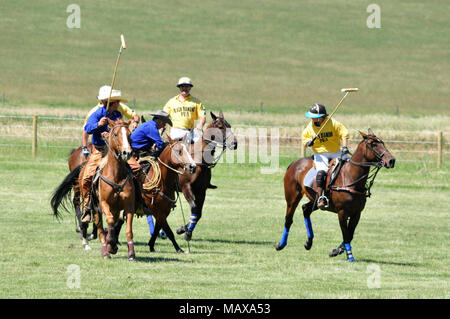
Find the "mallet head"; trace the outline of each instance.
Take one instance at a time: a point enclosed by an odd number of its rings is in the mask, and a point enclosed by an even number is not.
[[[342,87],[341,92],[355,92],[359,90],[358,88],[343,88]]]
[[[125,40],[123,34],[121,34],[121,40],[122,48],[125,49],[126,49],[126,45]]]

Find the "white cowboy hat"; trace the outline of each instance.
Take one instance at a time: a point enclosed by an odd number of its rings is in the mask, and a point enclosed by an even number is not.
[[[111,95],[110,99],[111,101],[116,100],[120,101],[127,102],[127,99],[126,99],[121,96],[121,92],[122,91],[113,89],[112,92],[111,91],[111,86],[107,85],[103,85],[99,90],[99,93],[97,99],[100,101],[104,100],[108,100],[108,99],[111,92]]]
[[[181,77],[178,82],[177,87],[180,87],[182,85],[188,85],[192,87],[193,87],[193,85],[191,79],[187,77]]]

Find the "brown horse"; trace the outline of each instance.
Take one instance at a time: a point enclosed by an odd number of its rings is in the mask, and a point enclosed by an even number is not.
[[[180,253],[184,252],[179,246],[176,241],[173,233],[167,222],[167,218],[171,211],[175,206],[176,199],[175,195],[178,175],[189,177],[194,172],[196,165],[187,149],[186,145],[180,141],[172,140],[169,136],[169,143],[161,153],[157,159],[160,172],[160,176],[159,183],[149,191],[143,190],[142,196],[156,220],[154,231],[148,243],[150,252],[155,252],[154,245],[159,232],[161,228],[165,231],[168,237],[171,241],[176,251]],[[152,165],[147,173],[146,180],[152,181],[155,173]]]
[[[350,244],[353,238],[354,232],[366,203],[366,198],[370,196],[370,189],[378,172],[381,167],[393,168],[395,164],[395,159],[385,147],[384,142],[380,139],[369,129],[367,134],[360,132],[363,138],[350,160],[343,162],[342,166],[337,165],[336,176],[332,177],[333,163],[330,163],[330,169],[327,178],[327,196],[330,200],[327,210],[337,213],[343,238],[343,242],[335,249],[331,250],[329,256],[334,257],[346,251],[348,261],[354,260]],[[304,245],[305,249],[309,250],[312,246],[314,235],[310,218],[311,212],[317,209],[315,192],[303,184],[305,176],[312,167],[314,163],[312,158],[303,158],[290,164],[285,174],[284,181],[285,197],[287,205],[284,230],[281,241],[275,245],[276,250],[282,250],[287,244],[289,230],[293,222],[293,217],[298,204],[305,194],[310,201],[302,206],[307,234],[307,240]],[[373,169],[371,175],[371,166]]]
[[[103,257],[110,258],[110,254],[115,254],[117,251],[117,237],[115,233],[115,227],[121,220],[120,212],[123,211],[123,219],[126,215],[126,236],[128,247],[128,259],[134,262],[135,256],[132,227],[133,217],[135,210],[135,185],[133,179],[133,174],[127,163],[132,154],[129,125],[130,121],[126,122],[119,120],[115,122],[108,119],[110,130],[107,136],[107,142],[108,150],[100,165],[98,185],[94,190],[98,202],[98,206],[94,205],[95,225],[97,228],[102,247],[101,252]],[[103,226],[103,221],[102,214],[106,216],[106,221],[108,225],[106,235]],[[80,174],[81,179],[84,174]]]
[[[211,170],[218,162],[226,149],[237,150],[237,140],[231,130],[231,125],[225,120],[222,112],[220,112],[218,118],[214,113],[210,112],[212,120],[205,129],[201,139],[195,142],[191,147],[191,153],[196,161],[197,167],[195,172],[191,177],[179,175],[179,184],[182,191],[191,208],[191,214],[189,223],[177,229],[177,234],[184,234],[185,239],[189,241],[192,237],[192,233],[196,225],[202,216],[202,211],[206,195],[206,191],[211,182]],[[217,146],[222,148],[221,153],[217,156],[214,154]]]

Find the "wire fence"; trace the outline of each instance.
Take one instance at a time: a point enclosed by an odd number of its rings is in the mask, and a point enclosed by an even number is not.
[[[9,148],[31,148],[31,156],[36,156],[38,149],[72,149],[81,145],[81,137],[84,118],[69,117],[0,115],[0,147]],[[450,156],[450,131],[383,131],[383,141],[388,145],[391,152],[400,160],[406,162],[434,162],[439,169]],[[271,140],[276,139],[280,157],[303,157],[311,154],[310,150],[305,148],[301,142],[302,127],[294,128],[278,128],[233,124],[233,130],[241,145],[248,147],[258,147],[258,142],[267,139],[269,146]],[[349,138],[349,147],[354,149],[361,140],[359,134],[355,133]],[[298,136],[291,136],[293,131]],[[255,140],[259,141],[253,145]]]

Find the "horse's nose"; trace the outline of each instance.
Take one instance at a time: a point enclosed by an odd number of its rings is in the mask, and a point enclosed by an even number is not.
[[[238,142],[237,141],[233,141],[232,146],[232,150],[236,150],[238,145]]]
[[[195,171],[196,167],[196,164],[194,163],[189,165],[189,170],[191,174]]]
[[[395,158],[393,158],[389,160],[388,163],[388,168],[394,168],[395,164],[395,160],[396,162]]]
[[[123,150],[122,153],[122,158],[125,160],[129,160],[131,157],[132,153],[131,151]]]

